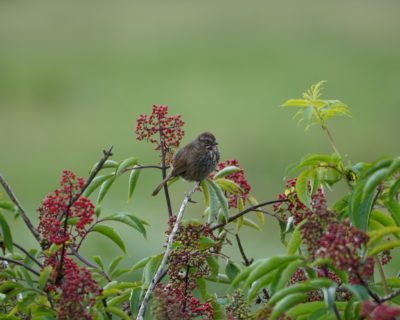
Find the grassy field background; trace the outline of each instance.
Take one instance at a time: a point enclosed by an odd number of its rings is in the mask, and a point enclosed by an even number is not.
[[[250,2],[226,1],[162,1],[149,3],[126,1],[115,2],[97,1],[60,3],[45,1],[26,2],[4,1],[0,2],[0,169],[33,219],[42,198],[57,186],[61,171],[66,168],[84,176],[101,155],[101,150],[113,144],[116,161],[135,155],[142,164],[154,164],[159,160],[150,145],[136,141],[133,130],[137,116],[142,113],[149,113],[153,104],[168,104],[172,114],[181,114],[186,123],[184,144],[205,129],[214,132],[220,143],[223,159],[237,158],[245,169],[254,194],[260,200],[273,200],[283,187],[283,178],[286,166],[310,152],[319,153],[332,152],[322,132],[316,127],[306,133],[291,119],[292,113],[277,107],[287,99],[298,96],[314,82],[328,80],[325,97],[341,99],[353,109],[353,119],[334,119],[330,125],[340,150],[352,162],[371,161],[380,156],[396,155],[399,151],[399,130],[400,18],[400,3],[396,1],[353,1],[254,1]],[[161,251],[167,214],[162,195],[154,199],[149,194],[160,179],[159,172],[146,171],[141,175],[139,187],[131,203],[126,202],[127,178],[119,180],[102,206],[104,214],[126,211],[136,214],[151,223],[147,240],[122,225],[117,226],[128,246],[127,266],[145,256]],[[243,230],[243,243],[250,256],[256,258],[283,252],[276,222],[268,218],[262,232]],[[101,255],[107,260],[119,253],[118,248],[100,236],[90,236],[83,250],[88,256]],[[172,187],[173,206],[177,209],[185,191],[192,186],[180,181]],[[33,239],[19,221],[13,228],[14,235],[19,243],[31,244]],[[190,206],[188,216],[199,217],[204,207],[200,204]],[[240,259],[234,245],[226,250],[227,255]],[[340,189],[331,198],[342,194]]]

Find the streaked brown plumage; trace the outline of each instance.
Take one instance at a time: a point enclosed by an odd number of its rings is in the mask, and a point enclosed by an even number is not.
[[[201,134],[193,141],[182,148],[175,154],[171,171],[167,176],[157,187],[152,194],[153,196],[157,195],[160,190],[169,179],[179,176],[188,181],[201,181],[207,178],[217,165],[220,157],[219,151],[217,146],[218,144],[213,134],[205,132]]]

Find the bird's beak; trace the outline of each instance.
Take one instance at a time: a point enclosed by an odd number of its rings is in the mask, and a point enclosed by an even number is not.
[[[213,144],[213,146],[219,145],[218,144],[218,142],[216,140]]]

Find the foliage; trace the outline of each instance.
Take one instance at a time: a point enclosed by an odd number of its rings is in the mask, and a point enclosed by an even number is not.
[[[400,313],[400,279],[386,277],[381,266],[391,262],[391,251],[400,246],[400,157],[385,158],[369,163],[352,163],[342,157],[327,126],[327,119],[342,115],[350,116],[350,109],[338,100],[322,100],[321,93],[323,82],[319,82],[306,91],[301,99],[290,99],[282,106],[298,108],[297,116],[306,122],[306,130],[312,125],[320,125],[333,149],[333,154],[309,154],[288,168],[286,186],[278,199],[259,203],[250,193],[251,189],[244,170],[236,159],[222,161],[209,178],[201,182],[200,188],[204,199],[203,221],[182,221],[173,240],[167,266],[162,278],[152,293],[151,307],[144,305],[153,319],[395,319]],[[0,319],[130,319],[136,317],[146,292],[153,281],[162,260],[162,253],[138,261],[127,259],[125,241],[110,222],[125,224],[146,238],[148,223],[135,214],[124,212],[103,213],[100,206],[113,185],[127,175],[127,197],[131,200],[146,170],[159,170],[163,177],[184,134],[182,117],[168,115],[168,106],[153,106],[151,115],[139,115],[135,131],[139,141],[146,140],[155,145],[155,150],[160,153],[161,164],[143,166],[135,156],[119,161],[111,159],[111,148],[93,167],[87,179],[79,178],[67,170],[63,171],[59,188],[47,195],[38,209],[39,225],[33,226],[11,189],[1,176],[1,182],[10,199],[0,199],[0,246],[2,251],[0,271]],[[269,216],[277,220],[281,228],[281,240],[287,248],[286,254],[255,260],[248,258],[239,237],[244,226],[258,230]],[[99,256],[83,257],[80,250],[88,236],[106,236],[120,251],[108,265]],[[31,233],[40,235],[38,243],[28,249],[18,244],[10,226],[10,216],[22,217]],[[173,179],[164,190],[167,199],[166,234],[170,236],[177,219],[172,213],[169,192],[178,179]],[[225,246],[237,242],[243,261],[243,265],[230,259],[224,252]],[[342,181],[348,190],[339,198],[329,203],[326,194]],[[212,291],[221,285],[229,288],[226,295],[216,294]],[[141,279],[136,282],[132,274],[135,270],[141,272]],[[262,208],[273,204],[272,213]],[[119,267],[123,260],[130,268]]]

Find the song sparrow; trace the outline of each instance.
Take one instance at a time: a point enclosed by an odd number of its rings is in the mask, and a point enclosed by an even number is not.
[[[172,170],[153,192],[152,195],[155,196],[168,181],[171,178],[179,176],[188,181],[201,181],[208,177],[218,164],[220,156],[219,151],[217,146],[218,144],[213,134],[205,132],[201,134],[193,141],[182,148],[175,154],[172,165]]]

